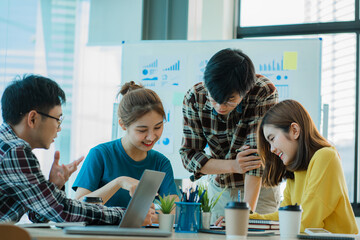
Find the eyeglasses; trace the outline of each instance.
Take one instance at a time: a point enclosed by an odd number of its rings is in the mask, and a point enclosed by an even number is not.
[[[38,114],[39,112],[39,114],[44,116],[50,118],[57,120],[58,124],[58,129],[60,128],[62,121],[63,123],[64,117],[65,116],[60,116],[60,118],[57,118],[44,113],[43,112],[37,111]]]
[[[230,107],[236,107],[239,103],[231,101],[228,101],[224,103],[221,104],[217,103],[208,93],[208,97],[211,103],[215,105],[217,104],[222,105],[224,105]]]

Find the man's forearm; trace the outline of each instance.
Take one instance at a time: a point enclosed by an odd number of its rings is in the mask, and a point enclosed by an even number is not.
[[[252,211],[255,211],[259,195],[261,187],[261,177],[254,176],[252,175],[247,175],[246,173],[245,177],[244,188],[244,201],[248,203]]]
[[[91,197],[101,197],[103,201],[103,204],[105,204],[121,187],[119,182],[119,178],[116,178],[102,187],[94,191],[93,192],[86,189],[81,189],[81,188],[77,190],[75,198],[79,200],[82,200],[84,196]]]
[[[209,159],[207,163],[201,168],[200,172],[204,174],[214,174],[233,173],[234,171],[234,165],[235,161],[233,160],[212,159]]]

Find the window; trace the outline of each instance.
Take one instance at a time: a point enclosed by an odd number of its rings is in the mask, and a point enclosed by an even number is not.
[[[341,157],[347,185],[349,189],[349,195],[350,199],[354,199],[354,163],[355,141],[355,121],[356,77],[356,34],[331,34],[327,35],[319,35],[323,38],[322,57],[322,73],[321,80],[322,92],[322,104],[329,104],[328,140],[335,145]]]
[[[342,0],[338,1],[328,0],[298,0],[294,1],[284,0],[241,0],[241,12],[240,27],[258,26],[279,25],[323,22],[346,21],[353,21],[355,16],[355,0]]]
[[[340,154],[348,188],[350,200],[353,204],[355,213],[359,215],[358,199],[359,189],[357,163],[358,135],[357,121],[358,111],[357,107],[359,100],[357,93],[359,78],[357,73],[359,69],[358,55],[359,51],[359,37],[358,33],[360,29],[359,12],[359,2],[351,0],[329,1],[331,0],[299,1],[274,0],[270,1],[254,0],[240,0],[240,15],[238,31],[238,38],[256,37],[289,38],[299,38],[319,37],[323,38],[322,53],[322,63],[321,86],[322,104],[329,104],[328,129],[328,140],[335,145]],[[259,8],[250,6],[254,4],[266,4],[266,12],[260,12]]]
[[[66,164],[88,153],[91,147],[111,139],[113,107],[120,84],[120,73],[121,63],[119,64],[121,54],[112,47],[88,46],[88,34],[90,10],[90,0],[48,0],[44,1],[36,0],[2,0],[0,4],[0,69],[0,92],[2,93],[9,82],[17,75],[28,73],[40,74],[50,78],[57,82],[65,92],[67,101],[63,108],[64,121],[60,132],[51,147],[50,151],[38,149],[34,151],[40,161],[40,165],[45,177],[47,177],[53,161],[55,149],[60,151],[60,163]],[[74,173],[66,186],[68,197],[74,197],[74,191],[70,188],[78,173]]]
[[[3,92],[8,83],[17,75],[22,75],[28,73],[40,74],[49,77],[54,80],[62,87],[66,94],[67,102],[63,107],[63,114],[66,118],[62,124],[62,130],[55,142],[55,146],[51,146],[52,151],[36,150],[35,152],[38,157],[45,176],[47,176],[51,166],[55,149],[61,151],[61,163],[66,163],[70,161],[70,150],[71,122],[73,98],[75,39],[76,12],[77,0],[51,0],[47,1],[29,0],[5,0],[0,2],[0,15],[1,13],[0,28],[0,92]]]

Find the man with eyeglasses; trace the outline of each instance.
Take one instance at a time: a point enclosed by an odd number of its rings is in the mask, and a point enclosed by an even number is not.
[[[190,179],[198,179],[204,175],[208,175],[208,193],[210,198],[216,195],[226,187],[225,191],[217,204],[212,211],[211,221],[217,224],[224,214],[224,208],[227,202],[242,200],[249,203],[251,210],[261,213],[270,213],[276,211],[280,202],[279,188],[261,188],[261,181],[262,171],[260,158],[257,154],[256,137],[257,125],[266,111],[272,106],[278,102],[278,93],[272,82],[263,76],[255,74],[255,68],[250,58],[240,50],[230,49],[223,49],[215,54],[209,61],[204,71],[204,82],[197,83],[186,93],[183,103],[183,135],[180,153],[184,167],[190,172],[194,174]]]
[[[64,118],[65,117],[61,116],[59,118],[51,116],[45,113],[38,111],[37,112],[37,113],[43,116],[54,119],[58,122],[58,129],[60,128],[62,121],[63,123]]]
[[[56,151],[53,164],[47,181],[42,173],[38,161],[32,150],[38,148],[48,149],[61,130],[61,124],[63,120],[62,107],[66,100],[64,91],[53,80],[37,75],[26,75],[22,78],[16,78],[4,91],[1,98],[3,123],[0,127],[0,222],[18,222],[23,215],[27,213],[32,222],[45,222],[50,220],[56,222],[86,222],[90,224],[118,224],[124,215],[124,209],[117,207],[110,208],[100,205],[82,202],[67,198],[64,191],[64,185],[71,175],[77,168],[83,157],[67,165],[59,165],[60,153]],[[149,211],[144,224],[151,223],[152,210]]]

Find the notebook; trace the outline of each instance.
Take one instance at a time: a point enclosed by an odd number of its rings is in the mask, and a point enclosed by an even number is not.
[[[250,219],[249,222],[249,229],[256,229],[273,230],[279,230],[279,221],[268,220]]]
[[[47,228],[54,227],[61,228],[73,226],[84,226],[87,224],[84,222],[62,222],[60,223],[56,222],[50,222],[46,223],[18,223],[14,224],[20,227],[27,228]]]
[[[249,229],[247,235],[248,236],[273,236],[275,235],[275,231],[263,230],[257,230]],[[223,229],[199,229],[199,232],[206,233],[215,234],[226,235],[226,231]]]
[[[166,174],[162,172],[149,170],[145,170],[141,178],[133,196],[129,203],[125,214],[119,226],[96,226],[74,227],[67,227],[63,229],[66,234],[80,234],[103,235],[111,235],[142,236],[146,236],[167,237],[171,235],[171,232],[164,231],[157,229],[142,228],[141,226],[153,201],[165,175]]]

